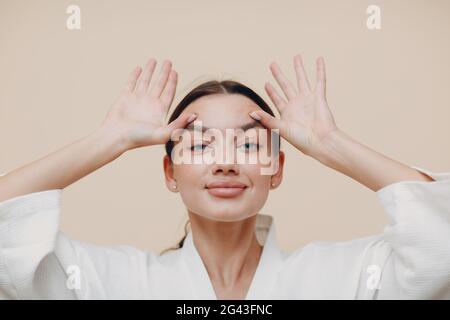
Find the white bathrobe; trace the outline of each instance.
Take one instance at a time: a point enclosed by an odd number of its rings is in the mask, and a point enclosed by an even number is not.
[[[258,214],[256,228],[258,241],[264,245],[262,255],[246,299],[450,299],[450,173],[435,173],[416,167],[412,167],[433,177],[436,181],[405,181],[392,184],[378,190],[376,194],[390,222],[380,234],[343,242],[313,242],[292,252],[285,252],[278,247],[272,216]],[[128,246],[99,246],[71,239],[59,230],[61,189],[33,193],[13,198],[0,203],[0,298],[5,299],[217,299],[206,269],[194,245],[190,231],[182,248],[162,255]]]

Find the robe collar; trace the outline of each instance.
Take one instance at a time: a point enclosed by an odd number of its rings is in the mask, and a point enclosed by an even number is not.
[[[268,299],[270,293],[275,286],[278,271],[279,271],[283,261],[283,255],[277,243],[275,225],[272,216],[264,214],[257,214],[255,226],[255,230],[258,241],[263,247],[260,259],[255,273],[245,299]],[[193,294],[199,299],[204,299],[208,300],[217,299],[214,289],[205,266],[194,244],[191,230],[189,230],[185,239],[183,247],[181,248],[182,258],[188,273],[188,278],[192,280],[191,285]]]

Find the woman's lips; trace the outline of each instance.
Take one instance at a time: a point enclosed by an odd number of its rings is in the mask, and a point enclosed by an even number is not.
[[[229,198],[237,196],[241,194],[245,191],[246,187],[216,187],[212,188],[207,188],[207,190],[211,195],[224,198]]]
[[[243,193],[247,187],[245,184],[235,181],[223,181],[217,180],[219,181],[213,181],[207,184],[206,187],[207,190],[211,195],[224,198],[229,198],[237,196]]]

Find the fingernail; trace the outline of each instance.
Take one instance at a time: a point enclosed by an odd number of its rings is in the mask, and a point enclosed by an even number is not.
[[[153,58],[152,58],[148,60],[147,63],[147,68],[152,68],[153,66],[156,62]]]
[[[261,118],[256,112],[252,112],[248,114],[253,118],[257,120],[261,120]]]
[[[193,114],[188,118],[188,122],[190,122],[194,120],[197,116],[197,114],[193,113],[195,114]]]

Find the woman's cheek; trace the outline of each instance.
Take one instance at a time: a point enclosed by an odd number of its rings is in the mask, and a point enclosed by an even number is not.
[[[253,196],[258,197],[260,197],[264,199],[267,198],[268,193],[270,184],[270,176],[261,174],[261,166],[259,165],[247,165],[246,168],[247,176],[250,178],[251,182],[251,187],[253,192]]]

